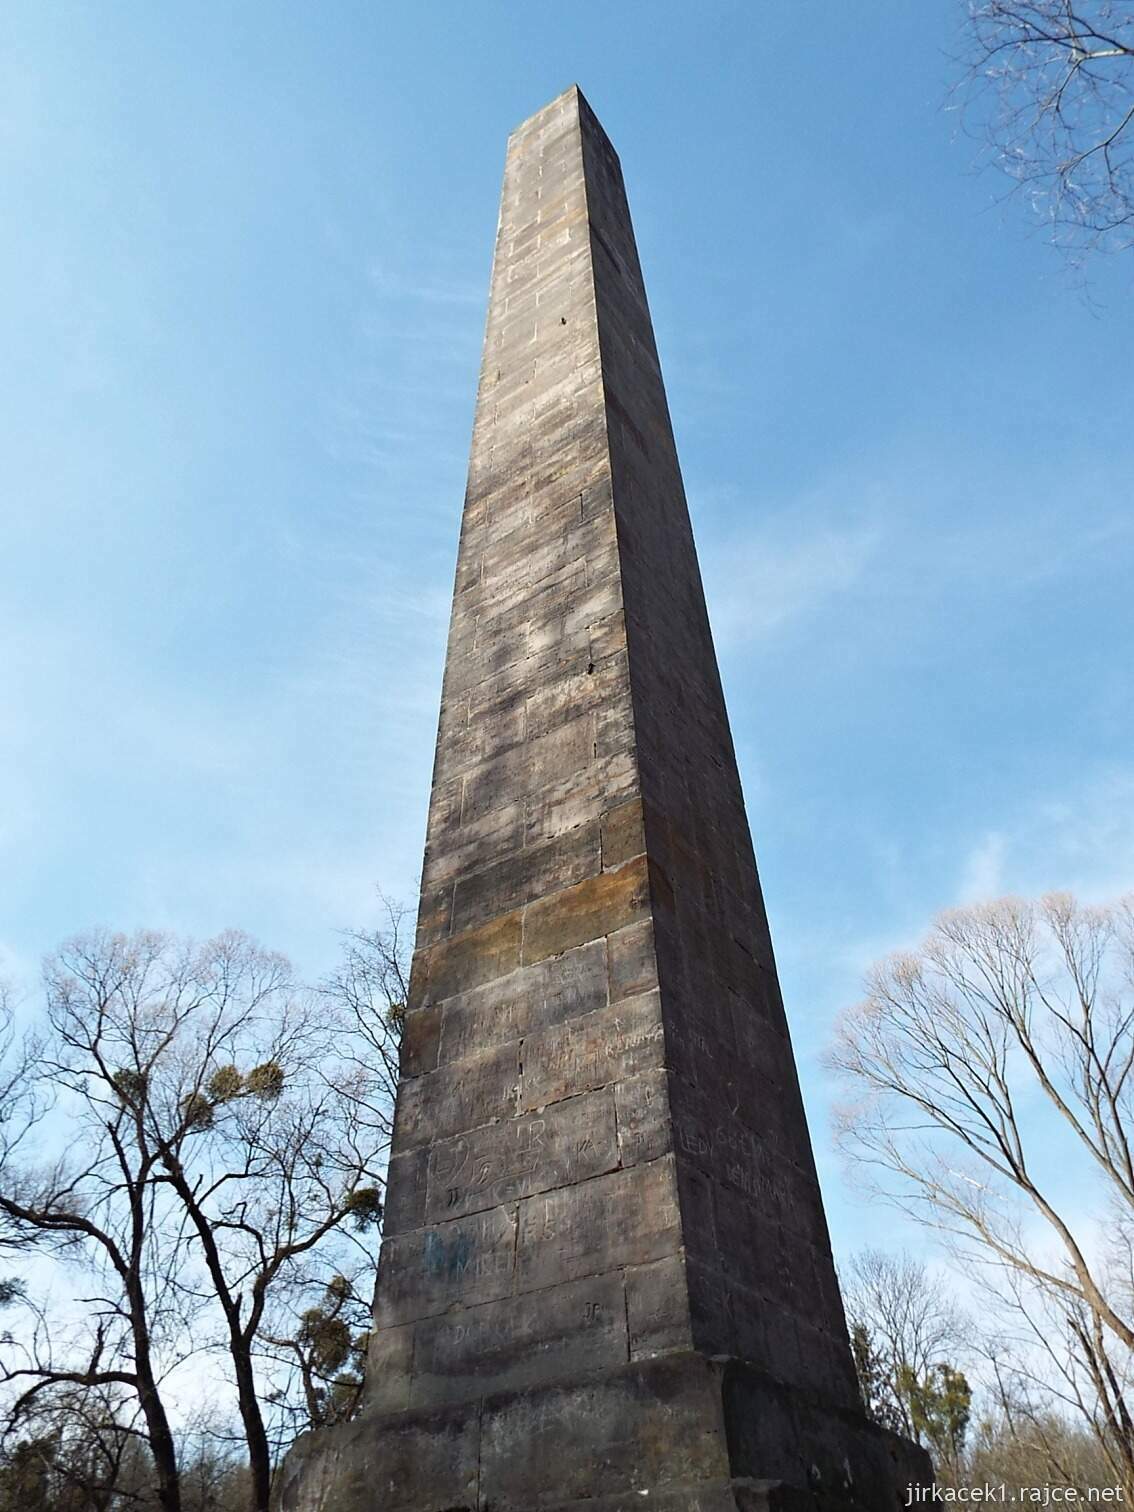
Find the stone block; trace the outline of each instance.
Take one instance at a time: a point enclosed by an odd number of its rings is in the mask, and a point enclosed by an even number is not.
[[[460,822],[460,793],[458,789],[454,806],[431,818],[423,871],[423,886],[437,888],[479,862],[520,849],[524,843],[527,809],[523,800],[505,804],[466,824]]]
[[[552,784],[527,798],[525,832],[527,844],[537,844],[586,823],[598,821],[605,807],[615,800],[632,794],[637,789],[637,776],[632,754],[622,750],[609,756],[597,756],[588,768],[570,779]]]
[[[686,1355],[646,1361],[563,1387],[487,1400],[483,1407],[481,1449],[481,1493],[483,1505],[499,1512],[534,1512],[577,1500],[638,1494],[640,1507],[671,1488],[728,1479],[720,1401],[710,1365]]]
[[[549,685],[533,690],[524,705],[528,739],[539,738],[577,717],[582,712],[628,696],[629,686],[628,667],[624,653],[617,653],[600,662],[588,662],[584,669],[569,672]]]
[[[399,1072],[402,1077],[413,1077],[434,1069],[437,1065],[441,1025],[441,1008],[437,1003],[423,1007],[407,1010],[404,1018],[402,1036],[399,1048]]]
[[[376,1328],[384,1328],[440,1313],[457,1303],[467,1307],[509,1295],[512,1291],[516,1241],[515,1208],[498,1208],[387,1238],[381,1247],[375,1315]]]
[[[798,1384],[801,1357],[799,1339],[794,1312],[741,1284],[733,1276],[724,1279],[733,1326],[734,1341],[731,1352],[780,1380],[792,1385]]]
[[[667,1063],[684,1081],[712,1105],[735,1107],[738,1101],[750,1105],[763,1083],[760,1073],[752,1070],[738,1058],[722,988],[697,997],[684,990],[667,993],[665,1008]]]
[[[434,779],[443,782],[464,772],[469,768],[520,744],[525,738],[524,712],[522,706],[482,716],[471,722],[466,719],[465,728],[452,734],[441,744]]]
[[[651,1492],[648,1504],[651,1512],[739,1512],[781,1512],[779,1505],[773,1509],[764,1499],[759,1502],[739,1499],[748,1495],[747,1488],[735,1488],[723,1482],[712,1484],[698,1481],[669,1488],[655,1495]],[[596,1499],[575,1500],[548,1508],[546,1512],[642,1512],[642,1490],[628,1489],[622,1493]],[[817,1512],[810,1502],[805,1509],[783,1508],[782,1512]]]
[[[383,1220],[383,1235],[388,1236],[422,1226],[425,1220],[428,1149],[423,1145],[417,1148],[393,1153],[388,1163]]]
[[[587,1015],[531,1033],[524,1041],[520,1102],[525,1109],[535,1109],[617,1081],[625,1081],[641,1072],[662,1066],[664,1051],[659,994],[654,993],[601,1008]]]
[[[628,1267],[625,1272],[626,1305],[630,1358],[636,1360],[693,1347],[685,1270],[685,1257],[681,1254],[675,1254],[644,1265]]]
[[[686,1041],[671,1022],[667,1035],[667,1059],[678,1073],[671,1102],[675,1133],[675,1147],[681,1157],[691,1159],[723,1185],[734,1189],[759,1208],[766,1222],[799,1236],[802,1247],[823,1248],[829,1244],[818,1186],[810,1160],[805,1167],[785,1154],[785,1140],[769,1138],[752,1127],[746,1115],[759,1116],[761,1110],[740,1101],[739,1090],[732,1096],[722,1095],[732,1081],[722,1067],[719,1084],[692,1084],[684,1074],[687,1069]]]
[[[605,811],[601,821],[601,850],[603,870],[610,870],[645,852],[645,836],[641,798],[633,798]]]
[[[498,589],[491,599],[483,602],[477,624],[476,643],[479,647],[495,638],[513,631],[526,631],[529,627],[569,611],[586,591],[587,563],[585,557],[569,556],[567,560],[557,563],[553,570],[536,583],[510,573],[501,575],[494,572],[490,561],[486,561],[486,579],[498,582]],[[522,561],[531,557],[533,544],[545,537],[543,528],[536,530],[526,519],[518,530],[504,538],[497,537],[488,557],[506,552]],[[518,739],[524,738],[525,720],[518,722]]]
[[[437,1002],[485,983],[516,969],[520,964],[522,928],[522,914],[517,911],[416,953],[411,978],[410,1007],[421,1007]]]
[[[588,638],[589,660],[597,663],[617,653],[626,652],[627,646],[625,616],[624,611],[618,611],[590,625]]]
[[[317,1434],[303,1435],[292,1449],[278,1477],[275,1493],[281,1512],[371,1512],[378,1505],[386,1512],[477,1512],[478,1464],[481,1433],[478,1410],[464,1405],[423,1413],[404,1413],[379,1417],[371,1413]]]
[[[622,1366],[627,1360],[627,1327],[622,1276],[616,1273],[577,1281],[434,1317],[417,1325],[413,1370],[414,1405],[465,1399],[505,1390],[522,1391],[549,1381],[582,1377],[598,1369]]]
[[[591,718],[587,715],[569,722],[544,735],[471,768],[466,774],[462,810],[462,824],[476,819],[491,809],[510,803],[520,795],[537,791],[551,783],[571,776],[587,766],[594,757]]]
[[[529,905],[524,914],[523,958],[525,963],[537,961],[614,932],[645,917],[649,907],[649,886],[647,865],[644,857],[630,862],[621,868],[590,879]]]
[[[520,1206],[517,1275],[521,1289],[543,1288],[561,1280],[602,1273],[622,1266],[645,1263],[676,1252],[681,1242],[673,1164],[669,1158],[619,1171],[525,1200]]]
[[[728,1280],[719,1268],[719,1255],[712,1255],[709,1262],[697,1258],[687,1250],[685,1258],[686,1280],[688,1288],[690,1331],[695,1348],[708,1357],[734,1356],[738,1354],[737,1325]],[[686,1213],[682,1213],[686,1236],[689,1231]],[[703,1246],[698,1253],[706,1253]]]
[[[606,940],[611,1002],[653,991],[658,985],[658,964],[655,950],[653,921],[648,919],[640,923],[629,926],[610,935]]]
[[[482,986],[445,1000],[438,1056],[442,1065],[503,1042],[517,1041],[537,1029],[544,1029],[603,1007],[608,1000],[604,941],[595,941],[558,956],[512,972]]]
[[[823,1299],[815,1294],[812,1261],[804,1246],[793,1247],[786,1244],[779,1225],[743,1193],[713,1181],[714,1219],[722,1266],[730,1279],[763,1295],[775,1306],[821,1317]]]
[[[719,1266],[721,1262],[717,1232],[714,1198],[714,1184],[711,1178],[690,1162],[677,1155],[675,1159],[677,1182],[682,1219],[682,1237],[687,1254],[713,1266]]]
[[[597,873],[601,867],[598,823],[592,821],[540,845],[518,851],[486,867],[466,871],[457,879],[451,912],[453,932],[461,932],[505,912],[522,907],[532,900],[552,893]]]
[[[668,1073],[663,1069],[652,1069],[618,1082],[614,1089],[621,1163],[626,1166],[657,1159],[673,1150],[673,1136],[669,1096]]]
[[[394,1148],[399,1154],[439,1138],[468,1131],[496,1119],[512,1117],[518,1106],[520,1079],[519,1046],[505,1043],[400,1084],[395,1115]]]
[[[539,1192],[585,1180],[615,1168],[619,1163],[619,1139],[612,1088],[559,1102],[537,1114],[507,1119],[451,1139],[441,1140],[430,1146],[425,1217],[430,1222],[516,1201]]]
[[[367,1407],[372,1412],[392,1413],[407,1409],[410,1405],[414,1352],[414,1324],[410,1323],[375,1329],[371,1332],[367,1352]]]
[[[792,1320],[798,1347],[798,1367],[794,1376],[787,1375],[774,1338],[769,1352],[775,1373],[800,1388],[826,1398],[851,1411],[861,1411],[861,1393],[853,1363],[848,1357],[841,1335],[836,1336],[827,1328],[816,1326],[813,1319],[795,1316]]]
[[[444,881],[435,886],[422,889],[416,926],[415,943],[417,949],[425,948],[448,935],[451,929],[453,901],[453,885],[451,881]]]

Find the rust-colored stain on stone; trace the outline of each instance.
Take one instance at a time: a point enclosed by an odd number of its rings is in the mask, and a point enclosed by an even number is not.
[[[595,875],[571,887],[560,890],[530,905],[524,912],[522,947],[524,964],[533,963],[564,952],[577,945],[609,935],[646,917],[649,905],[649,884],[646,857],[640,857],[616,871]]]
[[[429,947],[417,954],[411,979],[411,1007],[438,1002],[468,988],[490,981],[519,966],[523,916],[517,911],[498,918],[476,929]]]

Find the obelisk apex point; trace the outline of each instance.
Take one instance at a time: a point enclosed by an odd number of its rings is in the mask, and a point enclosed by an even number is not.
[[[581,124],[584,115],[589,116],[614,159],[618,162],[618,155],[593,107],[577,83],[573,82],[552,99],[525,119],[510,132],[509,142],[539,129],[545,117],[552,116],[566,106],[574,111]]]

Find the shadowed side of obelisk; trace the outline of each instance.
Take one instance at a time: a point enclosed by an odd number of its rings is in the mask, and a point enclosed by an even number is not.
[[[668,1100],[672,1111],[695,1342],[706,1353],[740,1356],[783,1380],[855,1409],[859,1396],[786,1021],[633,230],[618,159],[584,101],[582,125],[602,365],[647,848],[658,879],[653,908],[665,1029]]]

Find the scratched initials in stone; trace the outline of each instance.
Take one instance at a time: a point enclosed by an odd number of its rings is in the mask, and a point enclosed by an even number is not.
[[[536,1119],[523,1126],[517,1128],[518,1154],[529,1159],[533,1165],[541,1158],[543,1151],[543,1139],[546,1125],[544,1119]]]

